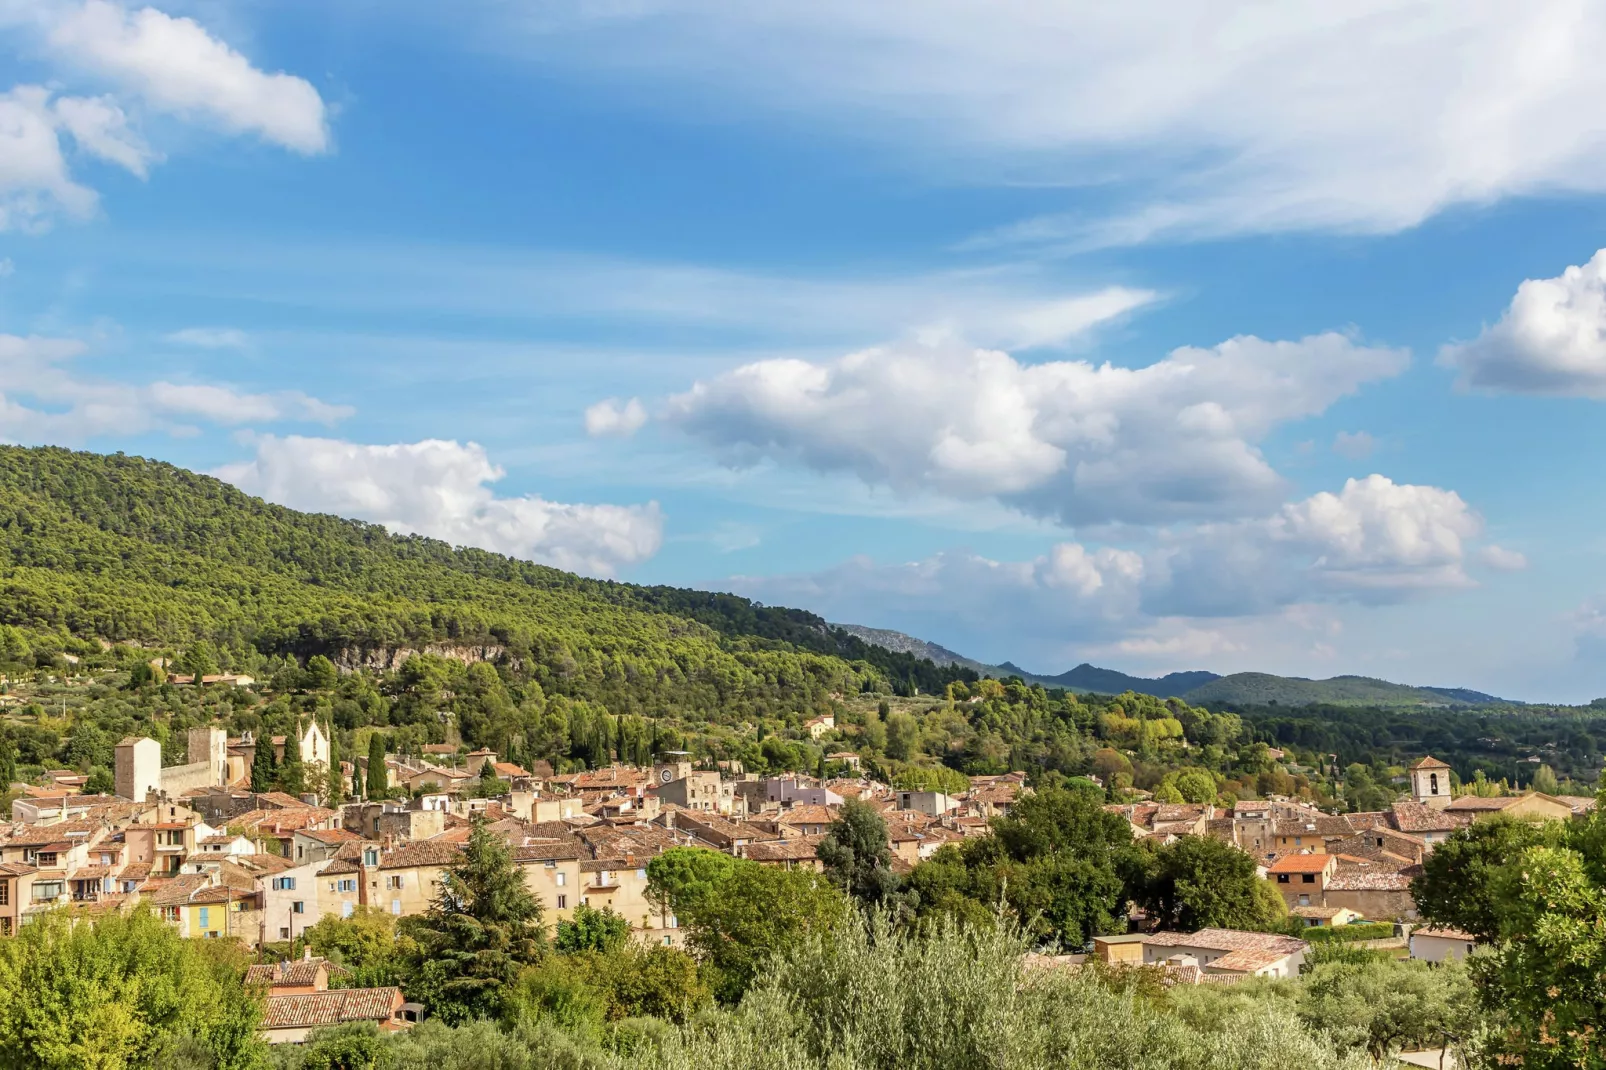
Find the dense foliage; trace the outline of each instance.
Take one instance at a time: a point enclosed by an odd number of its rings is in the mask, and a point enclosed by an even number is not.
[[[246,960],[236,945],[186,940],[145,910],[125,917],[113,915],[79,926],[59,911],[40,918],[0,944],[0,1065],[9,1070],[133,1070],[162,1065],[203,1066],[218,1070],[255,1070],[264,1058],[256,1033],[261,1013],[255,997],[242,986]]]
[[[1488,947],[1472,957],[1470,969],[1497,1028],[1490,1048],[1510,1062],[1533,1068],[1606,1067],[1606,813],[1598,808],[1585,819],[1539,825],[1497,820],[1480,822],[1456,833],[1430,856],[1412,888],[1422,914],[1433,922],[1471,933]]]

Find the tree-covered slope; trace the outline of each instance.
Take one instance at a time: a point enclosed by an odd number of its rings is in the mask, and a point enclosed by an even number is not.
[[[806,707],[828,693],[883,680],[896,689],[929,691],[964,673],[863,643],[802,611],[765,607],[734,596],[591,580],[512,558],[419,537],[394,536],[379,526],[273,506],[212,478],[143,458],[0,446],[0,623],[83,638],[166,646],[206,639],[224,651],[308,655],[446,645],[495,645],[531,665],[544,684],[631,710],[668,702],[691,708],[758,702]]]
[[[1188,702],[1214,704],[1302,706],[1318,704],[1368,706],[1445,706],[1457,700],[1436,691],[1359,676],[1339,676],[1324,680],[1283,677],[1259,673],[1238,673],[1217,679],[1188,691],[1185,696]]]

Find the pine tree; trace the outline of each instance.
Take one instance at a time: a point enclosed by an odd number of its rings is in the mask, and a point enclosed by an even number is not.
[[[476,820],[464,848],[462,861],[443,873],[440,893],[427,913],[407,919],[407,927],[416,941],[414,969],[408,971],[407,995],[426,1004],[434,1016],[450,1026],[479,1018],[498,1020],[522,969],[541,958],[545,945],[541,904],[528,889],[506,841],[488,829],[483,820]]]
[[[370,737],[367,772],[367,798],[372,799],[384,799],[389,797],[388,780],[385,762],[385,742],[381,733],[375,732]]]

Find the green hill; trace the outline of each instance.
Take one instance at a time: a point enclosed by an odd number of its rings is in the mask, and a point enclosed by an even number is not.
[[[802,611],[765,607],[735,596],[592,580],[515,559],[419,537],[396,536],[375,525],[272,506],[218,480],[155,461],[42,448],[0,447],[0,622],[34,633],[166,647],[207,640],[229,657],[324,654],[347,664],[388,660],[397,650],[442,647],[470,653],[490,648],[519,662],[549,692],[604,701],[615,713],[675,709],[731,713],[812,709],[830,694],[883,685],[901,693],[939,691],[947,681],[975,675],[865,643]]]
[[[1324,680],[1282,677],[1259,673],[1240,673],[1219,678],[1189,691],[1183,697],[1190,703],[1210,704],[1302,706],[1321,704],[1367,706],[1444,706],[1463,703],[1437,690],[1413,687],[1360,676],[1339,676]]]

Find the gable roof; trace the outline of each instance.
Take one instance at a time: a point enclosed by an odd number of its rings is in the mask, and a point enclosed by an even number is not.
[[[1333,857],[1325,853],[1315,854],[1290,854],[1279,859],[1268,868],[1268,874],[1316,874],[1324,872],[1333,861]]]
[[[1462,815],[1438,810],[1408,799],[1401,799],[1394,802],[1389,812],[1391,822],[1397,830],[1405,832],[1451,831],[1462,826],[1465,822]]]
[[[1451,769],[1450,765],[1431,756],[1425,756],[1409,766],[1409,770],[1430,769]]]
[[[1206,928],[1193,933],[1162,931],[1144,938],[1143,942],[1159,946],[1198,947],[1226,952],[1246,950],[1278,952],[1284,955],[1307,949],[1308,945],[1306,941],[1283,935],[1216,928]]]
[[[360,1021],[389,1021],[402,1002],[401,989],[394,987],[367,989],[344,989],[306,994],[270,994],[265,1001],[262,1023],[264,1029],[308,1028]]]
[[[275,987],[298,987],[317,984],[319,968],[323,969],[327,976],[349,975],[351,971],[324,958],[305,959],[282,961],[278,963],[253,965],[248,968],[245,978],[245,984],[264,984]]]

